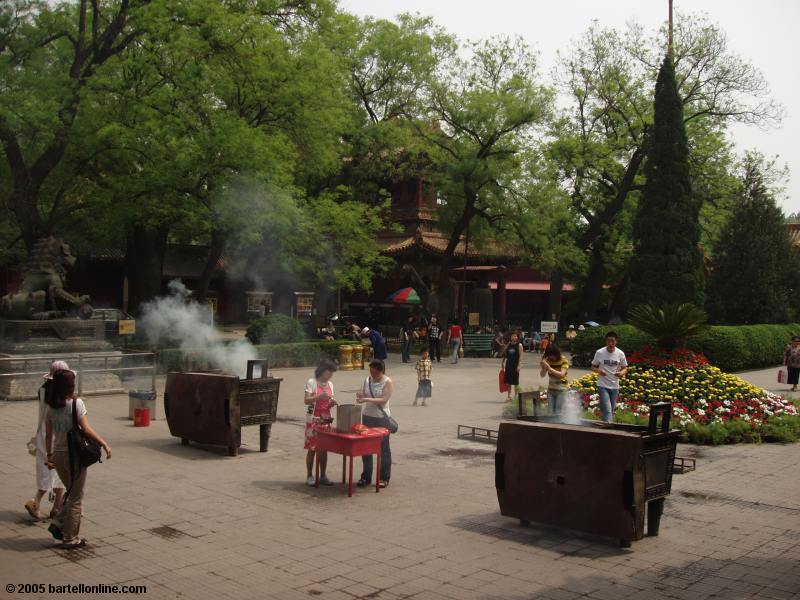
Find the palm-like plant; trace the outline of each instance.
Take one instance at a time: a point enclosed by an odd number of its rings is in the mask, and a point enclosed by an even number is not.
[[[658,346],[664,350],[671,351],[687,339],[697,335],[706,327],[705,323],[707,318],[705,312],[691,304],[684,303],[659,306],[648,304],[637,306],[629,312],[628,322],[643,332],[648,334],[655,338]]]

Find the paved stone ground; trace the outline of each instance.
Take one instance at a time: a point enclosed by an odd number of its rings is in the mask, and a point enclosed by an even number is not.
[[[82,534],[91,540],[87,550],[65,551],[55,548],[44,523],[31,523],[22,506],[35,487],[34,465],[24,446],[34,429],[35,403],[0,403],[0,587],[21,583],[146,585],[148,598],[260,598],[393,599],[630,598],[800,598],[800,444],[718,447],[679,446],[679,454],[698,457],[698,471],[675,476],[658,537],[635,542],[630,549],[619,549],[615,541],[548,527],[525,527],[499,514],[493,479],[493,446],[456,440],[457,423],[497,427],[503,403],[496,390],[497,361],[472,359],[434,366],[434,399],[429,407],[410,407],[415,384],[413,369],[392,357],[388,370],[399,388],[391,405],[402,429],[392,440],[394,462],[391,486],[379,493],[359,489],[350,500],[343,486],[315,489],[304,486],[302,387],[311,369],[275,370],[284,379],[278,413],[268,454],[258,453],[258,428],[244,429],[245,446],[238,457],[227,457],[222,450],[180,446],[161,418],[147,428],[133,428],[127,417],[126,396],[88,397],[89,419],[113,446],[113,460],[92,467],[88,479]],[[339,402],[349,401],[364,372],[338,372],[334,378]],[[773,387],[774,370],[745,374],[750,379]],[[522,385],[540,385],[530,354]],[[332,456],[331,476],[338,475],[339,457]]]

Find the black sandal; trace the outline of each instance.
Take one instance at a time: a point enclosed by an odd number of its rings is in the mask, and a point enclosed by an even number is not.
[[[67,549],[74,549],[84,547],[87,545],[87,540],[82,538],[74,542],[68,543],[62,543],[62,548]]]
[[[371,482],[362,477],[363,478],[360,478],[356,485],[358,486],[356,487],[365,487],[371,485]]]
[[[388,487],[389,483],[389,481],[387,480],[380,480],[379,483],[379,488],[384,488]]]

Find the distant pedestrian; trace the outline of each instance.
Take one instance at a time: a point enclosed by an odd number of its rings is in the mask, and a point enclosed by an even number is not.
[[[415,321],[413,316],[409,316],[401,329],[401,346],[402,362],[406,363],[410,362],[410,356],[415,334]]]
[[[382,334],[378,331],[373,329],[372,330],[368,327],[364,327],[361,332],[362,337],[368,337],[372,347],[373,355],[373,359],[384,360],[387,358],[387,350],[386,341]]]
[[[37,491],[34,497],[26,502],[24,506],[27,511],[34,519],[39,520],[43,518],[40,509],[42,499],[48,492],[53,491],[54,501],[48,518],[55,519],[60,511],[62,504],[65,487],[55,470],[47,467],[46,431],[45,413],[48,405],[46,400],[52,393],[52,380],[55,373],[60,370],[69,370],[68,364],[62,360],[58,360],[51,363],[43,385],[39,388],[38,401],[38,417],[36,434],[32,441],[34,442],[34,453],[36,460],[36,471]]]
[[[504,381],[508,388],[508,402],[513,400],[516,389],[519,385],[519,378],[522,365],[523,347],[516,332],[511,334],[510,342],[505,349],[502,365],[504,370]]]
[[[332,419],[331,412],[332,408],[336,406],[331,378],[338,368],[331,360],[321,360],[315,370],[314,377],[308,380],[305,387],[304,403],[307,407],[304,448],[307,452],[306,460],[307,472],[306,482],[308,486],[316,486],[316,479],[313,473],[314,460],[317,454],[317,435],[319,431],[330,431]],[[327,458],[327,451],[319,452],[320,480],[321,485],[334,485],[326,476]]]
[[[436,360],[437,362],[441,362],[441,340],[443,332],[438,323],[438,318],[432,314],[428,331],[429,349],[431,360]]]
[[[539,345],[543,356],[547,348],[550,343],[550,338],[549,334],[543,334]]]
[[[566,332],[565,336],[570,350],[572,349],[573,340],[577,337],[578,333],[574,325],[570,325]]]
[[[504,332],[498,329],[495,333],[495,336],[492,342],[492,351],[494,357],[502,357],[505,351],[506,346],[506,342]]]
[[[56,469],[60,479],[68,485],[65,501],[57,518],[58,523],[51,524],[49,530],[53,537],[61,540],[64,548],[76,548],[86,545],[86,540],[78,537],[81,523],[83,495],[87,476],[87,468],[72,464],[67,443],[67,434],[72,430],[75,419],[85,435],[94,440],[105,450],[107,460],[111,458],[111,448],[89,424],[86,408],[82,400],[75,395],[75,373],[69,370],[58,370],[53,374],[52,391],[47,401],[48,408],[45,414],[46,422],[46,443],[48,467]]]
[[[454,364],[458,363],[460,350],[462,345],[462,328],[456,319],[450,326],[448,332],[448,341],[451,348],[451,363]]]
[[[538,353],[541,345],[542,337],[539,331],[534,331],[533,335],[532,342],[533,351]]]
[[[420,354],[420,358],[417,362],[415,367],[418,379],[418,385],[413,406],[417,406],[419,400],[421,400],[421,406],[426,406],[426,400],[432,396],[432,382],[431,378],[432,364],[429,358],[429,351],[423,350]]]
[[[592,361],[592,370],[598,374],[597,388],[602,418],[606,422],[613,422],[616,401],[619,394],[620,380],[627,372],[627,362],[624,352],[617,347],[617,334],[613,331],[609,331],[606,335],[606,346],[597,350]]]
[[[565,405],[565,398],[568,387],[568,380],[567,376],[569,367],[569,361],[564,357],[556,344],[549,344],[544,354],[540,364],[541,368],[540,373],[541,376],[548,375],[547,397],[551,414],[559,414]]]
[[[784,364],[787,368],[788,374],[787,383],[792,385],[791,390],[793,392],[797,391],[798,380],[800,373],[800,336],[792,336],[790,344],[786,346],[784,353]]]

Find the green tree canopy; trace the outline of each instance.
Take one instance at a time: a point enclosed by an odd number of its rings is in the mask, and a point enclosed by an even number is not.
[[[748,154],[742,164],[739,197],[727,226],[723,230],[713,256],[713,266],[708,284],[707,310],[714,322],[730,324],[748,324],[793,322],[798,316],[798,295],[800,291],[800,258],[790,239],[783,214],[776,201],[776,190],[770,183],[771,164],[758,154]]]
[[[506,213],[506,197],[502,187],[522,174],[521,154],[534,137],[537,127],[542,129],[552,108],[553,92],[541,83],[534,53],[520,38],[495,38],[473,45],[468,59],[454,54],[443,67],[443,75],[430,83],[427,90],[425,120],[418,127],[419,133],[433,145],[437,177],[436,182],[444,202],[440,209],[440,222],[449,236],[437,279],[441,301],[441,309],[445,315],[450,304],[450,267],[459,240],[475,217],[494,224]]]
[[[553,124],[548,155],[558,166],[560,182],[570,191],[570,205],[578,228],[577,247],[588,256],[589,266],[583,285],[580,312],[593,316],[601,303],[605,283],[619,284],[618,303],[626,286],[627,260],[631,253],[631,222],[644,182],[642,173],[648,134],[653,117],[652,89],[663,57],[665,31],[649,32],[634,23],[621,32],[595,24],[561,56],[556,72],[557,86],[572,101]],[[727,134],[727,126],[734,121],[767,126],[780,120],[781,109],[770,99],[768,86],[757,69],[728,50],[725,32],[702,16],[677,14],[673,55],[688,137],[692,194],[701,201],[701,240],[710,249],[727,217],[736,187],[733,174],[735,161]]]
[[[672,57],[669,53],[664,59],[656,85],[654,104],[654,121],[648,147],[648,156],[644,171],[646,183],[637,211],[633,229],[634,253],[631,265],[631,305],[687,303],[700,307],[705,306],[703,259],[699,246],[700,237],[699,222],[700,203],[691,193],[688,158],[688,146],[683,117],[683,105],[676,83]]]

